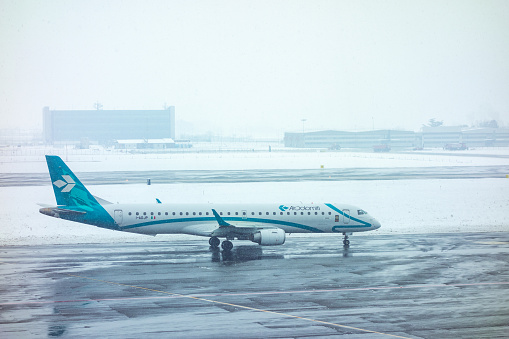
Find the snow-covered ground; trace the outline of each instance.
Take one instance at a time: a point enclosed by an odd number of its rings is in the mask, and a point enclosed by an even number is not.
[[[133,171],[162,170],[237,170],[260,169],[318,169],[322,167],[327,168],[377,168],[410,167],[461,166],[496,166],[500,165],[509,166],[509,158],[497,157],[499,155],[509,155],[509,148],[494,150],[477,150],[459,151],[451,154],[430,154],[426,152],[402,153],[387,153],[349,152],[345,151],[337,152],[318,151],[280,152],[234,152],[143,154],[129,154],[112,152],[102,152],[95,154],[89,151],[83,154],[78,149],[65,155],[61,149],[45,150],[34,150],[34,154],[26,151],[26,155],[0,155],[0,173],[43,173],[47,171],[44,154],[59,154],[74,172]]]
[[[279,204],[288,204],[301,201],[308,203],[328,202],[347,203],[357,205],[374,215],[383,225],[378,231],[357,234],[370,236],[395,233],[421,233],[509,231],[509,178],[481,179],[386,180],[310,182],[190,184],[152,185],[94,185],[88,187],[93,194],[113,202],[154,203],[157,197],[165,204],[188,202],[208,202],[212,203],[233,202],[273,202]],[[472,166],[507,165],[509,175],[509,162],[508,158],[414,154],[383,154],[336,152],[275,152],[271,153],[241,152],[237,153],[192,153],[157,155],[153,154],[125,155],[113,154],[93,156],[70,155],[68,163],[74,172],[129,170],[188,169],[241,169],[308,168],[372,167]],[[53,191],[48,181],[48,186],[0,187],[0,245],[84,243],[192,239],[198,238],[180,235],[162,235],[151,237],[112,231],[52,218],[39,213],[37,203],[55,204]],[[0,173],[31,173],[48,171],[42,155],[34,158],[0,157]]]
[[[231,202],[273,202],[279,204],[289,204],[293,202],[343,202],[357,205],[371,213],[383,224],[378,231],[355,234],[371,236],[378,234],[509,231],[509,179],[496,179],[417,180],[375,181],[299,182],[269,183],[252,183],[145,185],[96,185],[88,187],[94,194],[113,202],[153,203],[157,197],[165,204],[185,202],[208,202],[212,203]],[[162,235],[151,237],[106,230],[95,227],[52,218],[39,213],[37,202],[54,204],[53,189],[49,186],[7,187],[1,188],[3,202],[0,212],[0,245],[82,243],[192,239],[188,236]]]

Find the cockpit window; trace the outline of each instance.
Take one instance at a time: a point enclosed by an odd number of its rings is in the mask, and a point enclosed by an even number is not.
[[[358,215],[362,215],[367,214],[367,212],[363,210],[358,210]]]

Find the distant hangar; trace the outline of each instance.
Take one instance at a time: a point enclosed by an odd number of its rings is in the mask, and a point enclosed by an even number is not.
[[[470,147],[505,147],[509,146],[509,128],[466,128],[459,126],[449,126],[431,127],[423,126],[420,132],[397,130],[389,130],[355,131],[357,132],[329,130],[300,133],[298,132],[294,133],[286,132],[284,138],[285,147],[302,148],[326,148],[335,149],[339,147],[348,148],[362,148],[367,149],[379,145],[386,145],[393,148],[401,148],[444,147],[445,145],[453,143],[463,143]]]
[[[43,108],[43,129],[45,142],[50,144],[68,142],[79,142],[86,139],[92,142],[109,143],[121,139],[163,139],[168,138],[175,139],[175,107],[171,106],[163,110],[50,110],[48,106]]]

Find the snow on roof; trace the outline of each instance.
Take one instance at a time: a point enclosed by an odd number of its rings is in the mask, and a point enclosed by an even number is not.
[[[152,144],[164,144],[175,143],[174,139],[168,138],[164,138],[160,139],[131,139],[117,140],[117,143],[122,144],[141,144],[145,143]]]
[[[463,130],[461,126],[439,126],[435,127],[427,126],[423,126],[422,129],[423,132],[432,133],[451,133],[451,132],[455,133],[459,133]]]

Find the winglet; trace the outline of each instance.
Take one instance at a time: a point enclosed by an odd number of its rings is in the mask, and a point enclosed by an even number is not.
[[[232,225],[224,221],[220,216],[215,209],[212,209],[212,211],[220,227],[225,227],[232,226]]]

